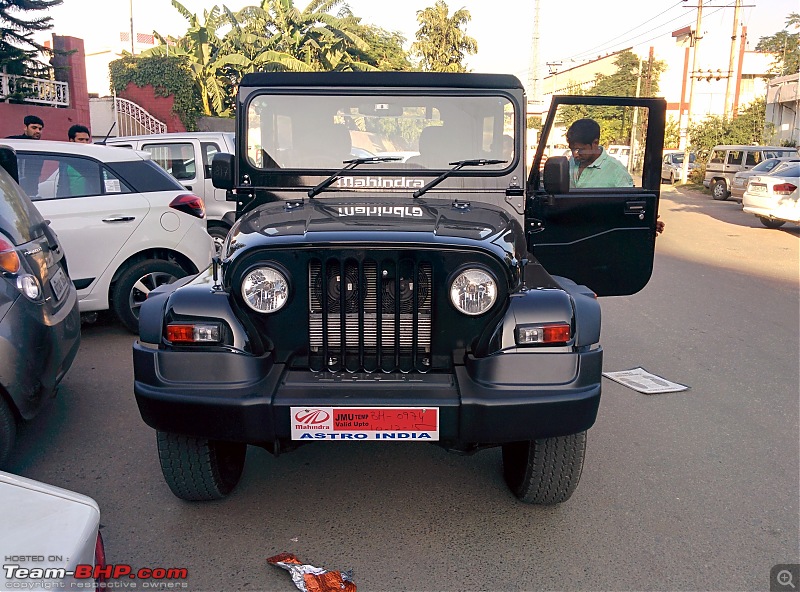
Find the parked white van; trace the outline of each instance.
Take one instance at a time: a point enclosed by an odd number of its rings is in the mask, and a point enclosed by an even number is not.
[[[149,152],[153,161],[157,163],[174,177],[185,187],[204,200],[209,234],[214,238],[216,243],[221,245],[234,221],[235,202],[226,201],[226,191],[214,188],[211,179],[211,162],[214,154],[221,152],[235,154],[235,140],[233,132],[184,132],[110,138],[105,142],[109,145],[132,148]]]

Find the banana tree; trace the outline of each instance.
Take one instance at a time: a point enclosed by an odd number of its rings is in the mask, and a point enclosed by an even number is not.
[[[185,57],[194,75],[195,82],[199,87],[204,115],[222,115],[226,110],[226,93],[217,77],[217,63],[223,42],[218,35],[218,30],[228,23],[227,15],[217,6],[203,13],[203,21],[187,9],[177,0],[171,0],[172,5],[188,22],[189,28],[182,38],[172,42],[154,30],[154,35],[162,44],[143,52],[139,55],[170,56]]]

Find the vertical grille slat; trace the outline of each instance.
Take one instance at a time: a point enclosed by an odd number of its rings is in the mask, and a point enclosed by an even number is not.
[[[335,281],[338,281],[339,287],[339,295],[340,329],[339,338],[340,345],[337,357],[331,365],[331,371],[337,371],[346,367],[345,359],[347,346],[346,339],[347,297],[349,286],[346,264],[345,260],[338,261],[338,271],[339,275],[335,277]]]
[[[376,258],[360,259],[330,256],[309,261],[309,343],[310,367],[314,370],[357,372],[427,372],[429,364],[423,358],[430,356],[432,325],[432,265],[400,253]]]
[[[400,291],[401,285],[400,279],[402,271],[398,262],[395,267],[394,292],[394,351],[394,368],[400,368],[401,327],[400,324],[401,319],[401,315],[399,314],[401,305]]]
[[[357,262],[358,276],[359,280],[357,286],[357,302],[366,302],[366,293],[365,288],[367,288],[365,271],[363,261]],[[357,370],[365,367],[364,348],[364,344],[365,338],[358,338],[358,366]],[[364,336],[364,306],[358,306],[358,327],[360,336]]]
[[[419,299],[419,265],[415,260],[413,267],[412,280],[413,284],[412,303],[412,354],[411,365],[414,370],[419,370],[417,352],[418,354],[418,345]]]

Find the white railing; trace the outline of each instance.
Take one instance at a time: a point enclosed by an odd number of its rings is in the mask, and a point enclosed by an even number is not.
[[[24,103],[34,103],[65,107],[69,107],[69,88],[66,82],[43,79],[0,73],[0,100],[5,100],[16,94]]]
[[[114,97],[114,113],[117,126],[117,136],[125,136],[164,133],[167,133],[167,125],[154,117],[147,111],[135,103],[119,97]]]

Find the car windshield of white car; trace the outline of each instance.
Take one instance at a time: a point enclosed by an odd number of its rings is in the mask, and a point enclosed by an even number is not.
[[[292,169],[339,170],[344,162],[355,158],[394,157],[378,165],[382,170],[402,175],[408,169],[447,170],[452,162],[471,159],[505,161],[486,166],[495,170],[508,169],[515,160],[514,104],[509,98],[499,95],[480,96],[435,94],[428,93],[419,96],[379,94],[372,95],[320,94],[299,95],[259,94],[248,105],[247,158],[253,166],[263,169]]]

